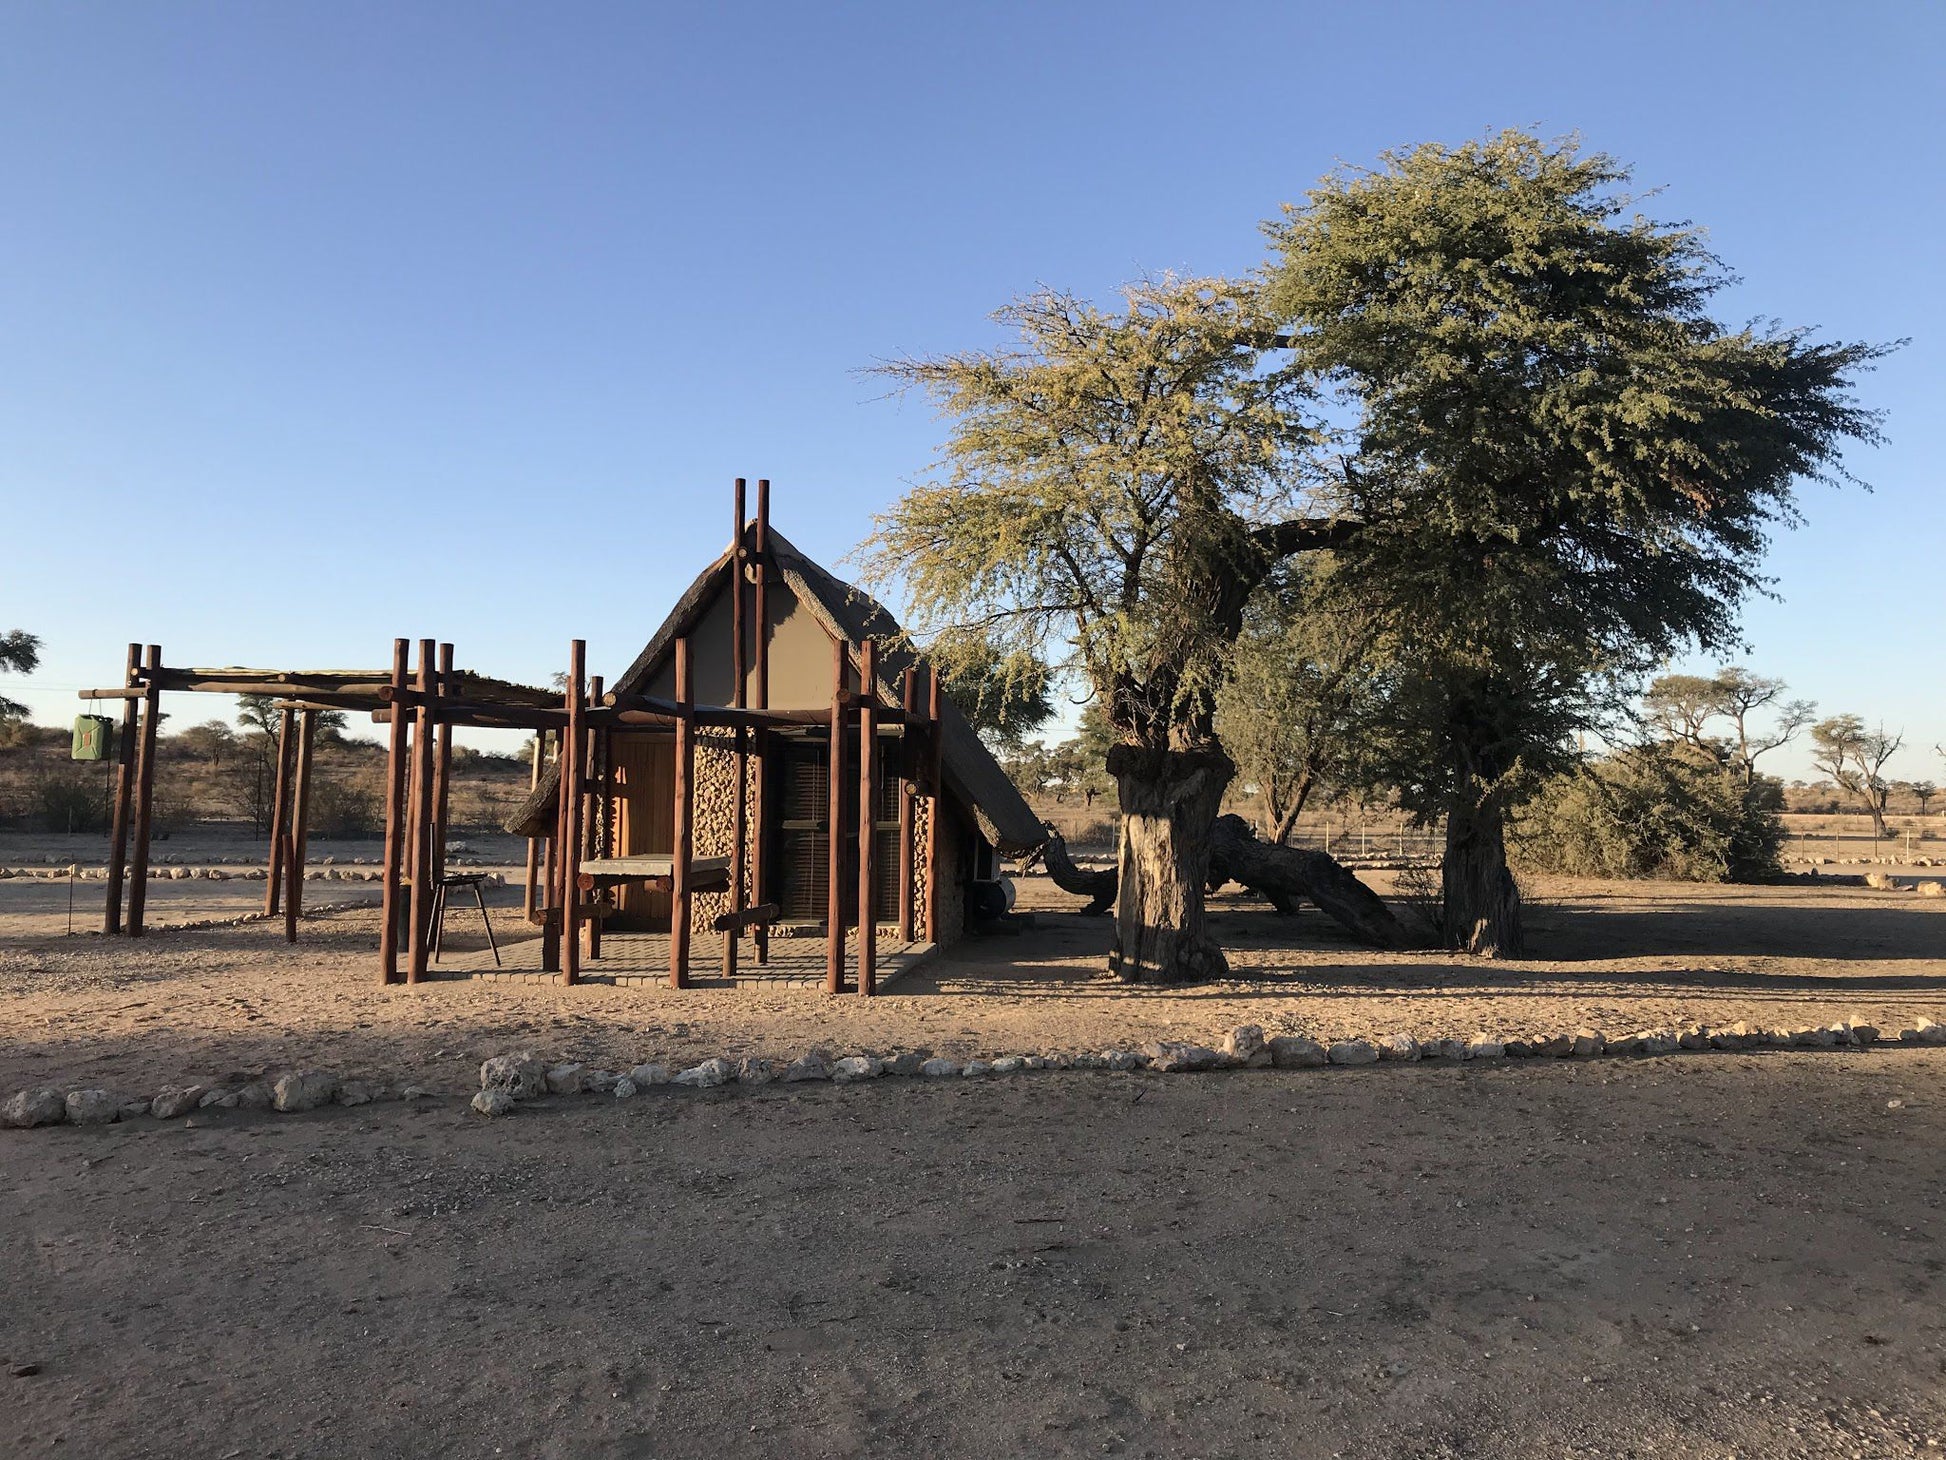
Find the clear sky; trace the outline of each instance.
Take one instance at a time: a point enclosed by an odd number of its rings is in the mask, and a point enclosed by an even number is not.
[[[84,3],[0,7],[0,523],[0,623],[44,636],[42,672],[0,687],[52,723],[75,714],[74,688],[116,679],[126,641],[159,641],[173,664],[382,665],[394,635],[451,638],[465,666],[543,683],[578,634],[610,676],[630,659],[698,567],[728,540],[731,477],[772,477],[778,527],[829,562],[931,461],[942,430],[921,401],[893,401],[857,371],[886,356],[991,344],[990,310],[1042,281],[1101,296],[1145,271],[1244,271],[1265,255],[1257,225],[1334,165],[1426,139],[1458,141],[1509,125],[1569,132],[1634,164],[1659,216],[1697,220],[1743,281],[1722,312],[1816,326],[1831,337],[1913,341],[1867,382],[1893,442],[1849,459],[1876,492],[1808,490],[1808,527],[1779,539],[1770,564],[1783,599],[1748,611],[1751,663],[1819,701],[1908,731],[1896,775],[1946,779],[1942,636],[1941,411],[1945,7],[1932,3],[918,4]]]

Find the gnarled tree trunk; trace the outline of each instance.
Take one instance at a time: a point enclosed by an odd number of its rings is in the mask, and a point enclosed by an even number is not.
[[[1448,811],[1442,879],[1444,933],[1450,947],[1489,957],[1519,956],[1524,950],[1519,891],[1506,862],[1504,809],[1496,798],[1455,797]]]
[[[1109,966],[1126,982],[1152,984],[1191,982],[1226,975],[1228,962],[1205,931],[1205,884],[1209,869],[1212,831],[1223,793],[1235,772],[1234,764],[1217,746],[1183,753],[1121,744],[1111,748],[1106,766],[1116,780],[1122,814],[1116,935]]]
[[[1234,879],[1285,911],[1284,903],[1298,895],[1312,900],[1324,913],[1361,940],[1376,947],[1396,950],[1410,946],[1411,940],[1382,899],[1341,864],[1324,852],[1290,848],[1258,840],[1242,817],[1227,814],[1218,819],[1213,829],[1213,878],[1220,876]]]
[[[1090,899],[1083,911],[1084,916],[1104,913],[1116,900],[1119,876],[1116,869],[1082,869],[1074,863],[1058,830],[1049,823],[1043,822],[1047,837],[1041,855],[1051,880],[1064,891]]]

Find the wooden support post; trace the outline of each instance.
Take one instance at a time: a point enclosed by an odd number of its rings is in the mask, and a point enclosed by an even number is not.
[[[606,792],[607,760],[601,749],[606,732],[592,730],[585,732],[587,775],[583,778],[591,787],[584,799],[584,813],[582,843],[587,856],[601,855],[600,833],[603,823]],[[602,927],[602,918],[596,914],[585,919],[583,924],[586,955],[591,959],[599,958]],[[589,699],[592,704],[600,704],[604,690],[604,677],[596,676],[591,679]]]
[[[691,646],[687,636],[674,640],[674,672],[677,709],[673,774],[670,894],[670,984],[675,990],[688,987],[691,912],[690,875],[693,844],[693,786],[694,754],[692,710],[694,694]]]
[[[944,887],[941,871],[944,809],[943,788],[943,730],[942,687],[937,667],[929,665],[927,718],[928,794],[927,851],[925,882],[926,930],[927,940],[937,946],[941,942]]]
[[[267,869],[264,915],[270,918],[278,913],[286,879],[290,785],[295,759],[295,712],[286,707],[279,714]]]
[[[904,718],[900,741],[898,858],[897,875],[897,935],[901,943],[910,944],[913,938],[914,853],[915,813],[914,768],[909,762],[909,753],[918,743],[912,730],[917,714],[917,670],[909,665],[902,674],[902,706]]]
[[[406,794],[409,715],[395,708],[388,741],[387,779],[380,958],[382,984],[399,982],[398,939],[401,909],[401,874],[406,838]],[[407,690],[409,642],[401,637],[394,640],[392,674],[395,703],[401,702]]]
[[[531,837],[527,840],[523,905],[523,917],[531,924],[534,920],[536,911],[542,837]],[[542,776],[548,731],[536,728],[530,771],[530,793],[538,788]]]
[[[753,707],[765,710],[769,709],[769,479],[758,479],[757,513],[753,531],[753,569],[754,668]],[[768,899],[768,840],[765,819],[770,731],[761,725],[754,731],[752,742],[756,765],[752,795],[751,902],[761,907]],[[769,924],[759,924],[752,932],[758,965],[768,964]]]
[[[158,645],[146,646],[146,668],[150,671],[142,700],[142,712],[135,767],[134,844],[131,859],[127,927],[127,936],[139,938],[146,934],[144,920],[149,863],[160,695],[155,676],[161,667],[161,652]]]
[[[585,679],[585,640],[571,640],[566,704],[568,723],[564,734],[561,784],[563,812],[561,847],[562,876],[561,981],[566,986],[578,981],[581,959],[581,894],[579,879],[586,768]]]
[[[844,790],[843,770],[846,721],[847,657],[846,643],[841,639],[833,641],[834,658],[833,691],[828,749],[827,952],[826,991],[832,995],[844,992],[845,921],[843,912],[845,879]]]
[[[407,982],[416,984],[426,976],[429,964],[431,923],[434,899],[434,852],[432,826],[437,715],[436,694],[435,642],[429,638],[419,640],[416,686],[420,699],[415,719],[412,762],[413,857],[411,877]]]
[[[434,830],[434,870],[436,878],[443,877],[446,865],[446,847],[449,830],[450,784],[454,729],[452,723],[442,718],[438,727],[435,765]],[[438,691],[442,704],[451,693],[454,656],[454,646],[448,642],[439,645]]]
[[[744,908],[745,841],[748,825],[748,728],[741,724],[734,727],[732,826],[728,876],[729,910],[733,919],[723,934],[722,969],[724,977],[733,979],[737,972],[741,924],[737,916]],[[734,526],[731,556],[731,638],[732,708],[741,709],[747,705],[745,582],[749,559],[746,541],[746,482],[740,477],[734,481]]]
[[[876,818],[875,773],[877,758],[877,702],[876,642],[868,636],[861,645],[858,771],[858,851],[857,860],[859,933],[857,993],[866,998],[876,993],[876,923],[875,908]]]
[[[134,783],[135,741],[138,701],[131,697],[123,699],[121,729],[117,744],[117,764],[114,783],[114,801],[103,932],[108,935],[118,935],[122,929],[122,898],[125,882],[130,821]],[[125,686],[135,687],[141,660],[141,646],[131,643],[126,651]]]
[[[291,803],[286,822],[284,859],[288,884],[285,896],[285,938],[290,943],[297,942],[297,924],[302,912],[303,893],[307,856],[309,797],[315,737],[315,711],[307,708],[299,712]]]

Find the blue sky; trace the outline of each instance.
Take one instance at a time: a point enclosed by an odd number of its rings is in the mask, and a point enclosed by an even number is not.
[[[1908,731],[1896,774],[1946,779],[1939,612],[1946,543],[1935,485],[1946,434],[1940,418],[1944,8],[1911,4],[506,4],[16,4],[0,9],[0,493],[9,537],[0,569],[0,623],[44,636],[43,671],[3,687],[53,723],[75,714],[74,687],[114,680],[128,639],[160,641],[171,663],[381,664],[393,635],[448,637],[468,667],[543,682],[581,634],[597,671],[621,668],[728,531],[730,478],[771,476],[779,528],[827,561],[844,553],[933,455],[942,430],[921,401],[894,401],[857,372],[879,358],[991,344],[990,310],[1042,281],[1100,296],[1145,271],[1244,271],[1264,257],[1258,224],[1338,162],[1512,125],[1569,132],[1634,164],[1660,216],[1697,220],[1744,281],[1721,308],[1868,340],[1913,339],[1867,383],[1893,441],[1849,459],[1876,492],[1807,490],[1808,527],[1779,539],[1770,563],[1783,599],[1748,611],[1753,664],[1819,701]]]

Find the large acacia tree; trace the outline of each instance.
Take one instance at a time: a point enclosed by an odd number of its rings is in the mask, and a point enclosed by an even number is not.
[[[1422,814],[1445,817],[1444,925],[1457,946],[1488,954],[1520,950],[1519,898],[1504,861],[1507,809],[1568,756],[1572,730],[1597,721],[1628,683],[1680,651],[1735,648],[1740,601],[1766,586],[1759,567],[1769,531],[1795,520],[1794,485],[1802,478],[1843,478],[1836,456],[1845,439],[1876,440],[1877,417],[1853,403],[1852,382],[1883,348],[1816,341],[1800,330],[1719,324],[1709,308],[1731,279],[1695,229],[1645,220],[1624,190],[1629,173],[1611,158],[1514,132],[1456,148],[1431,144],[1384,156],[1377,168],[1335,174],[1269,227],[1276,250],[1269,302],[1292,349],[1288,369],[1335,407],[1350,464],[1332,497],[1339,511],[1366,523],[1341,554],[1343,574],[1390,623],[1390,653],[1413,671],[1405,702],[1422,730],[1405,788]]]
[[[917,634],[975,634],[1084,676],[1118,738],[1107,759],[1123,812],[1114,968],[1128,981],[1162,982],[1220,974],[1226,962],[1205,931],[1203,898],[1214,818],[1235,769],[1216,734],[1216,696],[1251,593],[1281,559],[1342,541],[1350,528],[1317,509],[1311,484],[1316,433],[1305,416],[1308,387],[1300,377],[1263,368],[1273,337],[1253,284],[1164,278],[1128,288],[1123,308],[1108,311],[1055,291],[1027,297],[996,316],[1019,337],[1014,348],[890,364],[884,373],[932,394],[951,425],[940,472],[881,517],[866,552],[868,571],[903,588]]]

